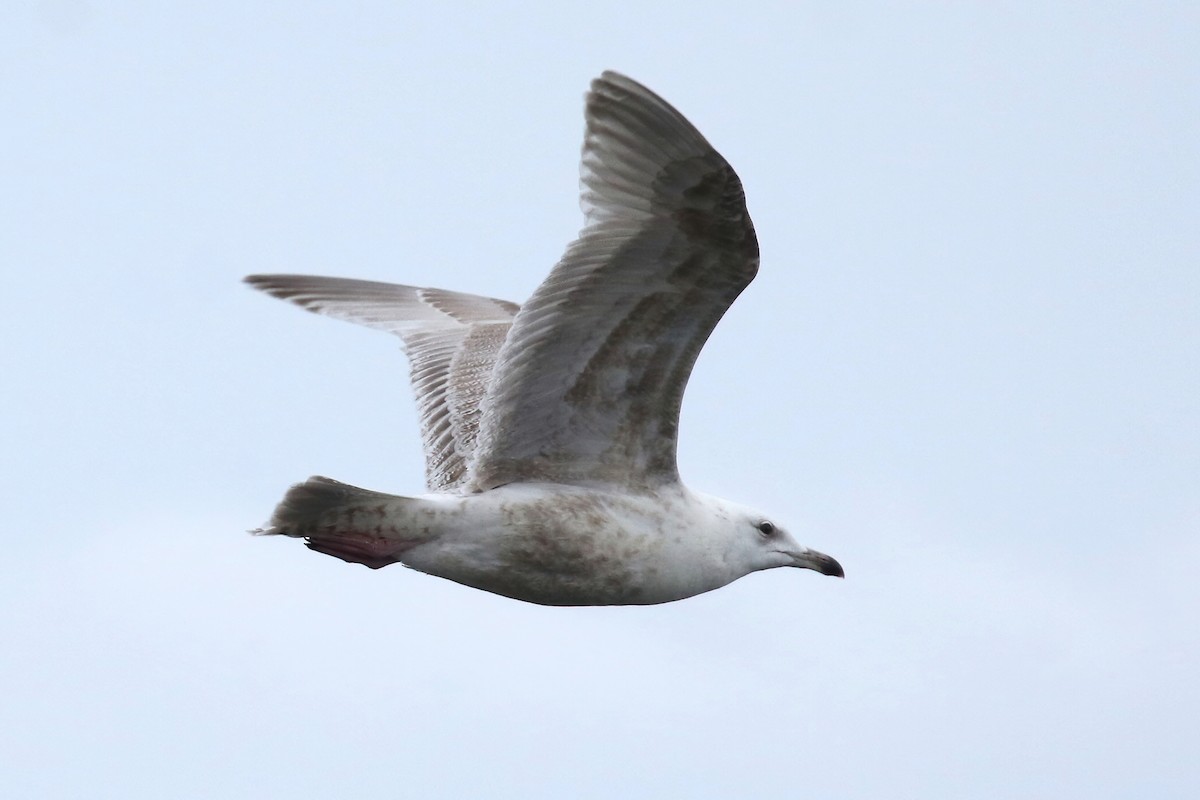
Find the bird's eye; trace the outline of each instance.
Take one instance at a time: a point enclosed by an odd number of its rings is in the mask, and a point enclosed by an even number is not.
[[[765,536],[771,536],[775,531],[775,527],[773,523],[764,519],[757,526],[758,531]]]

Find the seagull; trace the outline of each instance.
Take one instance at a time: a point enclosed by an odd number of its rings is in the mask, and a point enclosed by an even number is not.
[[[608,70],[593,81],[585,98],[586,129],[581,162],[581,202],[586,224],[549,275],[524,305],[452,291],[333,277],[276,274],[247,276],[250,286],[317,313],[397,334],[410,361],[426,461],[427,493],[415,497],[381,493],[317,476],[291,487],[260,534],[300,538],[315,551],[375,569],[395,564],[517,600],[552,606],[645,605],[680,600],[719,588],[760,569],[798,567],[841,578],[844,570],[834,558],[799,544],[787,530],[759,511],[690,490],[680,480],[676,458],[680,404],[694,362],[717,322],[758,271],[759,251],[739,177],[685,117],[647,87]]]

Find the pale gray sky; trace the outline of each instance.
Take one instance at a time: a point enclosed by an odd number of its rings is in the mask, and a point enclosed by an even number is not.
[[[1200,12],[1188,3],[470,3],[148,2],[9,2],[0,13],[0,255],[10,306],[2,319],[5,561],[0,578],[0,796],[45,798],[745,797],[896,798],[1191,798],[1200,794],[1200,589]],[[507,600],[393,567],[376,573],[311,553],[295,542],[249,538],[289,483],[317,473],[397,494],[422,490],[421,454],[404,361],[391,337],[304,314],[239,285],[244,273],[287,270],[426,284],[523,301],[579,227],[576,180],[584,88],[604,68],[620,69],[656,90],[686,113],[741,173],[763,249],[763,269],[703,352],[683,409],[681,471],[692,486],[762,508],[847,567],[845,582],[793,570],[757,574],[711,595],[656,608],[548,609]]]

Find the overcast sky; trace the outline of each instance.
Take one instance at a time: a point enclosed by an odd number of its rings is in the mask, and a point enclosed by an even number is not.
[[[4,556],[0,570],[0,796],[17,798],[355,798],[438,797],[1191,798],[1200,795],[1200,589],[1200,12],[1190,3],[491,3],[127,2],[6,2],[0,19],[0,253],[8,306],[1,320]],[[391,336],[304,314],[238,283],[247,272],[291,271],[430,285],[523,301],[578,230],[577,165],[586,84],[605,67],[628,72],[679,107],[740,172],[762,245],[762,269],[702,353],[683,408],[680,470],[690,486],[767,510],[806,544],[841,560],[845,582],[794,569],[760,573],[701,598],[650,608],[554,609],[519,603],[394,567],[375,572],[309,552],[296,541],[249,538],[289,484],[315,473],[398,494],[422,491],[422,460],[405,362]]]

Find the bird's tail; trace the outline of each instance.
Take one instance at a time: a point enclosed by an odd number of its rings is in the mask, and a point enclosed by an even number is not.
[[[280,535],[303,539],[310,549],[353,563],[359,563],[375,569],[400,561],[402,553],[417,542],[402,523],[412,513],[407,507],[417,500],[360,488],[320,476],[315,476],[291,487],[276,508],[267,527],[250,531],[259,535]]]

